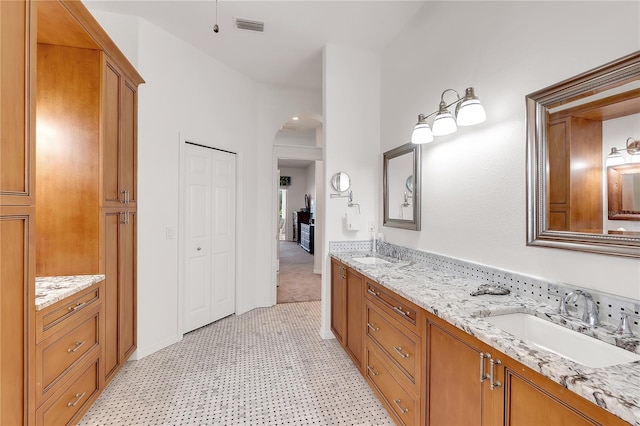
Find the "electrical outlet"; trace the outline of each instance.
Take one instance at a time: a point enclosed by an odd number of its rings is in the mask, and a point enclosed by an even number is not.
[[[174,228],[172,227],[167,227],[166,230],[166,239],[174,239]]]

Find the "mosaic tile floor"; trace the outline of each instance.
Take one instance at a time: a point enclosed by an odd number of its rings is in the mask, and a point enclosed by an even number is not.
[[[105,390],[79,424],[85,425],[390,425],[394,424],[339,344],[334,340],[324,340],[319,337],[320,302],[278,304],[274,307],[256,309],[240,316],[231,316],[185,335],[183,341],[138,361],[128,362]]]

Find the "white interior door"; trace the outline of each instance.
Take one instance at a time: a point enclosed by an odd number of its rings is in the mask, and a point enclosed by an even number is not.
[[[185,224],[184,253],[185,288],[184,295],[184,333],[190,331],[232,314],[235,310],[235,193],[236,189],[235,166],[235,154],[186,143],[185,148],[185,190],[184,211]]]

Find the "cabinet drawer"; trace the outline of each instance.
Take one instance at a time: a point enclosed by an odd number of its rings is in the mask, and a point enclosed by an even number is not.
[[[395,363],[408,379],[414,384],[416,383],[416,377],[420,370],[419,364],[420,358],[420,341],[418,337],[406,332],[390,323],[384,316],[369,304],[366,304],[366,330],[367,336],[380,346],[383,350]]]
[[[97,359],[92,362],[83,366],[79,373],[63,388],[57,392],[36,411],[36,425],[65,425],[78,422],[79,415],[85,412],[96,397],[99,391],[99,360]]]
[[[405,391],[404,387],[395,380],[391,371],[382,360],[383,357],[378,355],[375,350],[367,348],[366,378],[372,383],[373,387],[386,404],[388,409],[402,425],[415,425],[419,424],[419,419],[418,400]]]
[[[46,396],[56,384],[78,364],[91,351],[99,346],[100,309],[95,309],[88,313],[84,320],[75,321],[66,328],[47,339],[36,346],[36,375],[37,397],[38,402]]]
[[[71,321],[88,308],[95,306],[101,299],[103,281],[92,286],[39,311],[36,312],[36,341],[40,342],[52,334],[57,332],[64,327],[67,321]]]
[[[400,318],[404,325],[408,326],[413,331],[418,333],[418,322],[419,308],[397,295],[381,286],[367,280],[366,296],[369,300],[373,300],[381,306],[394,317]]]

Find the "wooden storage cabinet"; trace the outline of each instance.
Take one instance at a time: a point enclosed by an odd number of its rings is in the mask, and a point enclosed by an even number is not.
[[[37,312],[36,319],[38,332],[36,340],[35,356],[36,424],[66,424],[79,419],[79,415],[85,412],[97,397],[101,386],[101,368],[103,331],[103,302],[104,280],[92,286]]]
[[[117,207],[124,204],[131,208],[135,208],[137,195],[137,85],[125,76],[121,69],[109,58],[103,54],[102,59],[103,78],[102,95],[102,132],[101,137],[102,157],[102,207]]]
[[[137,322],[136,307],[137,296],[136,287],[136,223],[137,215],[135,211],[108,210],[104,212],[103,219],[104,251],[103,256],[105,272],[105,332],[104,351],[105,379],[109,382],[136,348],[136,326]]]
[[[331,310],[332,314],[331,323],[331,330],[362,373],[363,367],[364,332],[363,323],[364,277],[332,258]]]

